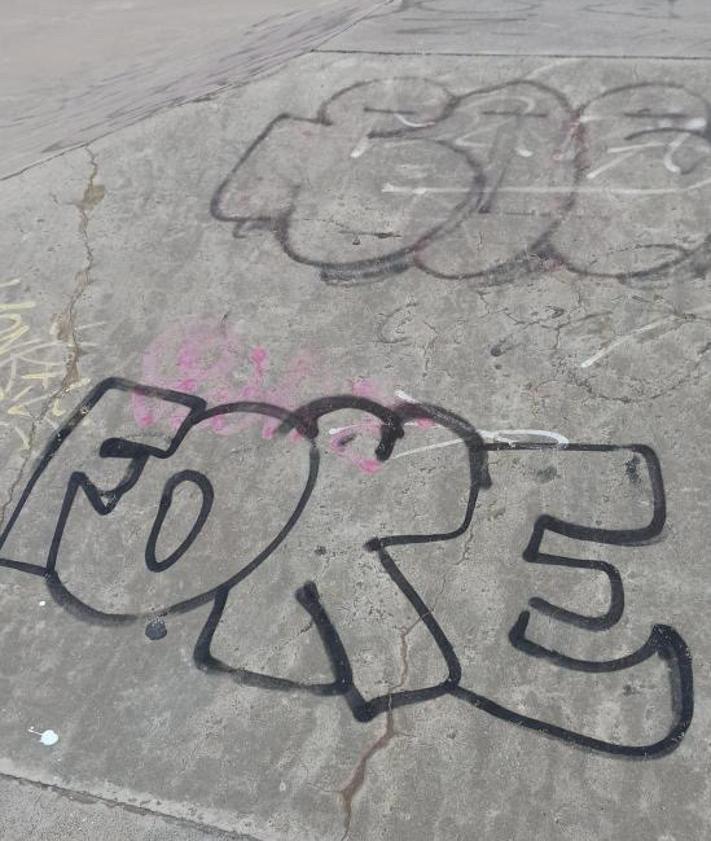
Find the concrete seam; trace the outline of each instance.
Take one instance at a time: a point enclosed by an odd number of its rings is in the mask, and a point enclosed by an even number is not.
[[[508,58],[575,59],[590,59],[644,61],[711,61],[711,56],[683,56],[587,54],[539,53],[476,52],[456,51],[381,50],[321,48],[312,48],[311,52],[318,53],[353,55],[408,56],[428,57],[445,56],[457,57]],[[338,37],[341,33],[333,34],[329,39]]]
[[[5,772],[0,772],[0,779],[51,792],[74,801],[95,804],[101,804],[111,808],[118,808],[131,813],[143,816],[153,816],[181,826],[215,834],[218,838],[233,839],[237,841],[260,841],[257,838],[221,828],[214,825],[171,814],[163,811],[133,804],[84,791],[15,775]]]

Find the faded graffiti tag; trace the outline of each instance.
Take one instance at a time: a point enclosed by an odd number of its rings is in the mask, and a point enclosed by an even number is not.
[[[581,274],[630,280],[653,277],[688,259],[705,260],[710,234],[705,213],[711,188],[711,111],[707,100],[676,83],[637,83],[608,90],[584,105],[575,105],[552,86],[524,78],[458,95],[432,80],[403,77],[362,82],[341,90],[324,103],[315,118],[283,114],[270,123],[246,151],[212,197],[213,217],[231,223],[238,238],[256,229],[271,230],[290,259],[316,268],[327,283],[358,283],[386,277],[413,267],[441,278],[475,278],[482,283],[500,283],[514,278],[513,266],[529,271],[562,266]],[[588,234],[592,218],[606,222],[606,244]],[[649,221],[664,218],[664,231]],[[323,168],[324,150],[332,163]]]

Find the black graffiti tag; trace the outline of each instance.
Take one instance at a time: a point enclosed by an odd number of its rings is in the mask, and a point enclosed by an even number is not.
[[[34,468],[0,536],[0,565],[43,578],[54,600],[83,621],[107,623],[148,622],[147,633],[154,640],[165,636],[164,618],[212,603],[212,609],[194,647],[195,664],[204,671],[264,689],[343,697],[356,721],[367,721],[403,706],[421,704],[448,695],[500,719],[583,748],[626,757],[659,757],[676,748],[691,724],[693,713],[692,659],[683,637],[669,625],[654,624],[645,643],[626,656],[602,660],[580,659],[541,644],[528,634],[533,611],[592,634],[615,627],[625,613],[623,579],[614,564],[541,551],[546,536],[555,535],[574,541],[621,547],[641,546],[659,536],[666,521],[666,503],[660,464],[654,452],[645,445],[555,444],[560,451],[599,458],[620,452],[645,468],[652,495],[650,520],[631,528],[606,528],[566,521],[545,513],[537,518],[523,556],[524,563],[603,574],[609,585],[609,606],[603,613],[588,615],[534,596],[510,629],[508,639],[514,650],[562,669],[597,674],[627,670],[657,656],[667,664],[674,720],[662,738],[644,745],[602,739],[525,714],[463,684],[463,672],[459,656],[446,629],[446,619],[425,600],[404,571],[397,555],[407,547],[426,547],[455,541],[471,530],[480,492],[491,485],[490,458],[495,454],[552,448],[546,443],[486,443],[469,421],[436,405],[408,403],[388,406],[354,395],[329,395],[290,410],[271,404],[243,401],[209,407],[196,396],[111,377],[95,387],[49,442]],[[368,697],[358,685],[339,623],[329,612],[314,581],[306,579],[295,591],[295,599],[312,621],[332,669],[331,681],[311,683],[230,665],[213,653],[213,640],[229,598],[240,599],[241,587],[286,542],[307,508],[319,480],[321,423],[325,417],[346,409],[365,413],[377,421],[380,431],[374,457],[386,464],[414,421],[436,422],[461,443],[465,455],[468,490],[455,526],[441,531],[371,535],[364,547],[402,595],[432,641],[445,668],[445,678],[411,689],[399,689]],[[306,454],[303,482],[289,505],[285,519],[251,557],[237,557],[227,576],[188,597],[172,599],[149,611],[110,611],[93,605],[76,593],[76,583],[62,580],[60,554],[71,513],[86,502],[99,517],[111,516],[145,478],[148,465],[177,458],[192,432],[211,419],[242,412],[273,418],[280,424],[277,438],[293,437]],[[101,401],[113,395],[135,395],[171,403],[185,415],[165,445],[141,443],[126,437],[103,437],[98,450],[100,458],[124,466],[121,479],[104,489],[84,471],[62,464],[68,441]],[[214,511],[215,481],[197,468],[183,468],[166,479],[145,545],[145,567],[161,579],[197,544]],[[195,513],[184,536],[171,551],[161,555],[158,546],[179,489],[190,488],[196,501]],[[46,554],[30,559],[8,552],[13,536],[38,528],[33,500],[41,499],[40,518],[51,518],[49,546],[19,541],[26,551]],[[67,470],[60,484],[42,485],[50,467]],[[205,568],[205,582],[215,572]]]

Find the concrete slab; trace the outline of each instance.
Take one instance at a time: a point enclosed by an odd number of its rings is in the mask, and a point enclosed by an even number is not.
[[[379,4],[365,0],[333,3],[316,0],[264,0],[259,2],[212,0],[198,4],[184,0],[167,5],[159,0],[104,2],[93,0],[69,0],[59,6],[53,2],[36,2],[30,7],[21,0],[8,0],[3,7],[3,27],[0,33],[0,101],[3,116],[0,125],[0,146],[3,150],[0,178],[146,117],[159,109],[212,93],[225,86],[239,84],[264,73],[348,27]]]
[[[109,803],[126,808],[126,836],[158,839],[168,817],[184,829],[260,839],[508,839],[702,841],[708,834],[710,644],[704,621],[711,605],[706,565],[709,371],[707,62],[682,60],[358,55],[314,52],[243,88],[159,114],[0,184],[3,316],[0,448],[4,459],[0,653],[2,701],[0,774],[38,788],[59,823],[69,808],[45,798],[79,795],[100,827]],[[47,822],[33,813],[26,838],[46,838]],[[17,812],[7,812],[3,830],[18,832]],[[134,825],[136,807],[155,824]]]
[[[346,32],[328,43],[327,49],[351,51],[377,51],[401,53],[429,52],[442,53],[571,56],[709,58],[711,46],[708,33],[711,22],[711,10],[703,0],[583,0],[499,0],[495,2],[470,2],[466,0],[401,0],[395,7],[385,8],[355,30]]]
[[[238,837],[231,833],[213,832],[202,823],[176,820],[136,806],[102,801],[70,791],[42,787],[22,781],[3,778],[0,782],[0,800],[3,816],[2,824],[3,838],[7,841],[24,841],[29,838],[40,838],[44,841],[92,841],[97,838],[117,841],[129,838],[139,838],[143,841],[202,841],[207,838],[222,841]],[[242,836],[243,841],[250,840]]]

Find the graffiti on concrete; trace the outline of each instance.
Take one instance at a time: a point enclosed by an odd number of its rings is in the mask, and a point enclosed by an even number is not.
[[[708,261],[709,236],[707,210],[711,187],[711,128],[708,101],[677,83],[637,83],[606,90],[583,106],[572,105],[560,91],[536,81],[520,79],[458,95],[432,80],[402,77],[362,82],[343,89],[324,102],[315,118],[284,114],[273,120],[250,146],[212,196],[213,217],[231,224],[238,239],[259,228],[273,232],[288,258],[317,269],[324,281],[335,284],[359,283],[383,278],[413,267],[440,278],[471,278],[480,283],[505,283],[525,272],[565,268],[581,274],[631,281],[664,277],[666,271],[687,260],[696,271]],[[605,226],[605,243],[590,233],[593,218]]]
[[[354,394],[325,396],[290,410],[269,403],[245,400],[209,406],[204,399],[188,393],[111,378],[96,385],[52,437],[33,470],[0,535],[0,565],[43,578],[54,600],[82,620],[113,625],[141,621],[150,639],[165,638],[167,618],[210,604],[212,609],[193,649],[198,668],[255,688],[342,697],[357,721],[367,721],[398,708],[449,696],[501,719],[577,746],[622,756],[656,757],[675,749],[690,726],[693,712],[692,658],[683,637],[670,625],[654,624],[643,643],[626,656],[598,659],[576,656],[540,643],[530,629],[534,614],[600,638],[625,616],[625,591],[619,569],[611,562],[586,558],[586,547],[642,547],[660,536],[667,516],[660,462],[649,447],[638,444],[574,444],[542,435],[487,442],[465,418],[437,406],[406,401],[390,406]],[[615,523],[602,522],[596,510],[588,522],[576,522],[545,513],[535,518],[522,556],[525,563],[563,573],[567,569],[603,576],[609,586],[609,605],[601,612],[586,612],[534,596],[507,632],[513,655],[573,673],[611,674],[660,658],[667,668],[673,720],[662,737],[643,744],[603,738],[529,714],[489,696],[464,679],[461,656],[448,629],[447,612],[426,601],[407,569],[407,554],[421,552],[427,574],[439,549],[474,539],[483,524],[474,517],[481,493],[494,485],[500,470],[495,458],[540,453],[593,458],[595,475],[611,457],[624,458],[623,484],[638,493],[645,489],[638,517]],[[443,506],[429,499],[427,506],[435,512],[432,526],[416,514],[412,499],[405,507],[409,529],[383,533],[374,528],[359,546],[348,546],[343,517],[331,536],[352,570],[364,559],[380,575],[378,590],[392,587],[429,641],[441,678],[423,677],[416,686],[368,694],[359,683],[347,639],[349,621],[323,597],[314,577],[304,575],[291,590],[292,606],[316,633],[332,676],[328,681],[299,679],[269,669],[230,665],[214,648],[229,600],[238,605],[238,622],[249,623],[252,609],[279,626],[277,595],[270,589],[267,609],[257,607],[251,586],[269,558],[269,588],[275,588],[296,566],[298,527],[329,505],[343,504],[342,491],[328,485],[326,503],[315,501],[325,468],[323,420],[345,412],[364,414],[377,423],[379,432],[372,456],[386,468],[377,474],[356,474],[362,483],[391,482],[388,473],[400,459],[455,443],[463,490]],[[116,430],[117,408],[139,398],[183,418],[166,436],[142,430],[131,417],[123,434],[110,436],[102,429],[101,416]],[[271,438],[255,435],[214,435],[213,419],[251,416],[272,419],[278,428]],[[410,434],[420,434],[422,420],[447,432],[447,441],[409,450]],[[567,553],[545,549],[552,537],[576,546]],[[198,591],[186,573],[192,557],[197,563]],[[130,576],[134,559],[143,578],[137,590]],[[217,460],[217,469],[206,472],[206,454]],[[550,467],[535,479],[543,484],[552,478]],[[374,496],[380,515],[388,497]],[[365,620],[378,628],[372,605]],[[324,556],[328,550],[318,545],[314,556]],[[349,590],[347,582],[339,580],[338,591]],[[107,575],[103,590],[94,582]],[[99,514],[102,535],[94,531]]]
[[[36,426],[46,426],[54,430],[67,411],[65,403],[67,396],[88,385],[89,380],[79,377],[75,370],[72,377],[67,377],[67,363],[71,343],[63,315],[58,316],[46,334],[37,330],[28,314],[37,307],[37,301],[25,296],[15,296],[15,300],[2,300],[0,306],[0,428],[11,430],[21,450],[29,450],[31,437]],[[21,279],[16,277],[0,282],[0,290],[16,290],[21,288]],[[81,325],[75,329],[83,334],[92,329],[103,326],[101,322]]]

